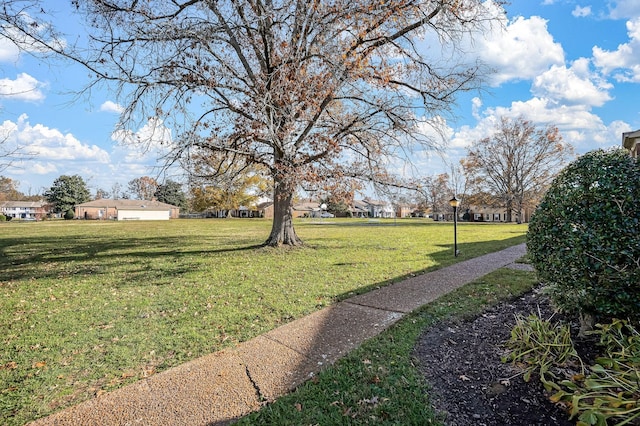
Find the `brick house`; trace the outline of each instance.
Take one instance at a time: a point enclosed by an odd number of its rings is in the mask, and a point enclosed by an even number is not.
[[[167,220],[179,217],[179,207],[153,200],[121,200],[99,199],[83,203],[75,206],[75,217],[79,219],[96,220]]]

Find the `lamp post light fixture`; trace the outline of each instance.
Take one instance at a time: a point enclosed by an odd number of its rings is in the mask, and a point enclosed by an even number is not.
[[[449,202],[450,205],[453,209],[454,231],[454,256],[456,257],[458,256],[457,241],[457,210],[460,203],[460,201],[454,196]]]

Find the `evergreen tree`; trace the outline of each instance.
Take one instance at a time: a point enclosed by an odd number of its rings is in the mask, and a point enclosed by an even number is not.
[[[80,175],[76,175],[70,176],[66,175],[62,175],[54,181],[53,185],[50,189],[46,191],[44,195],[47,201],[53,205],[53,211],[57,213],[66,213],[73,210],[76,205],[86,202],[90,200],[90,193],[85,182]]]
[[[181,184],[177,182],[171,180],[167,180],[166,183],[159,185],[154,195],[158,201],[176,206],[182,209],[186,209],[187,205],[187,200]]]

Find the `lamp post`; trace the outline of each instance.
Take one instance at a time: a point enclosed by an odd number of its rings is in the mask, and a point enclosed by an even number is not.
[[[457,243],[457,209],[460,203],[460,202],[455,196],[450,200],[449,201],[450,206],[453,208],[454,230],[454,256],[456,257],[458,256]]]

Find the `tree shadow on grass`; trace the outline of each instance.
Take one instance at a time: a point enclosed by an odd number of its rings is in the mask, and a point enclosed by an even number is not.
[[[519,241],[511,240],[511,245],[505,241],[506,254],[492,253],[459,262],[446,269],[435,267],[429,270],[394,279],[392,286],[387,282],[376,283],[355,297],[350,293],[342,296],[342,301],[283,326],[240,346],[236,352],[246,370],[247,378],[255,388],[257,401],[272,401],[296,388],[359,346],[367,340],[376,336],[407,314],[461,286],[516,260],[522,255],[523,247],[512,244]],[[302,417],[302,410],[298,410],[292,405],[289,412],[295,420],[283,420],[276,411],[267,410],[256,424],[269,424],[276,418],[285,422],[304,424],[309,423],[309,417]],[[228,424],[233,418],[228,417],[209,422],[209,426]],[[317,407],[318,411],[326,411],[328,418],[334,408],[334,404],[330,403],[323,407]],[[452,252],[446,247],[435,257],[452,257]],[[257,417],[251,417],[245,424],[251,424]]]
[[[187,416],[207,411],[211,416],[211,425],[225,424],[258,408],[266,401],[270,401],[290,391],[358,346],[365,340],[378,334],[417,306],[442,293],[439,282],[452,276],[461,277],[460,271],[438,270],[459,261],[469,260],[473,253],[498,250],[522,242],[522,237],[499,241],[459,245],[463,256],[454,259],[451,246],[439,246],[443,249],[431,255],[436,261],[436,266],[372,284],[359,290],[357,294],[350,292],[337,296],[339,302],[234,347],[191,361],[188,366],[176,368],[99,398],[90,400],[68,412],[61,412],[54,417],[84,418],[93,415],[118,415],[100,410],[113,410],[113,401],[134,401],[135,416],[167,416],[173,412],[184,412]],[[102,248],[131,247],[143,246],[156,239],[135,239],[128,244],[118,241],[105,242]],[[142,248],[137,258],[144,260],[151,256],[176,256],[178,252],[164,249],[148,254]],[[255,250],[262,246],[249,244],[226,249],[216,249],[215,252],[239,252]],[[491,269],[499,266],[489,254],[486,260],[477,261],[481,269]],[[156,405],[157,396],[148,390],[153,388],[161,389],[166,403]],[[46,253],[37,259],[42,264],[56,259]],[[207,254],[201,250],[194,250],[182,255]],[[426,279],[423,273],[436,272],[437,277]],[[398,293],[404,295],[404,303],[392,297]],[[238,395],[240,387],[246,388],[247,394]],[[77,247],[70,241],[65,241],[68,248]],[[198,403],[197,395],[207,395]],[[470,276],[465,276],[462,281],[472,280]],[[82,243],[75,243],[80,251]],[[93,257],[103,252],[96,250]],[[176,268],[175,273],[185,273]]]
[[[78,238],[74,236],[57,236],[55,237],[5,237],[0,239],[0,268],[3,272],[3,280],[7,281],[29,279],[61,278],[70,275],[96,275],[105,273],[115,267],[127,265],[132,268],[125,274],[134,279],[137,274],[147,275],[154,269],[149,265],[156,261],[167,259],[161,270],[156,272],[161,273],[163,277],[179,276],[193,270],[186,260],[190,258],[224,253],[245,252],[255,250],[263,246],[252,240],[242,241],[234,241],[233,245],[228,247],[222,246],[204,249],[200,248],[185,248],[184,238],[176,237],[138,237],[132,236],[128,238]]]
[[[385,281],[358,288],[357,290],[337,296],[336,300],[340,301],[352,296],[365,293],[384,286],[398,282],[446,267],[467,260],[505,249],[521,243],[525,243],[525,238],[520,235],[508,239],[458,244],[459,256],[454,256],[453,242],[450,244],[441,244],[434,246],[442,249],[429,255],[434,265],[427,268],[396,276]],[[337,267],[352,267],[356,265],[361,265],[366,266],[365,261],[359,262],[341,262],[334,264]]]

